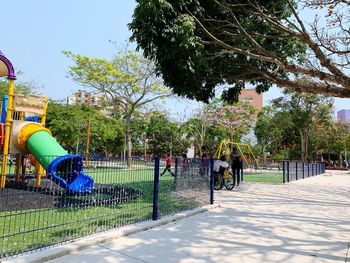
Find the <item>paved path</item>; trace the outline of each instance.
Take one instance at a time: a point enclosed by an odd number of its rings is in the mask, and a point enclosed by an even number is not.
[[[223,190],[216,193],[216,202],[220,203],[221,207],[180,220],[169,224],[97,245],[78,252],[49,261],[51,263],[81,262],[86,263],[90,262],[94,263],[101,262],[111,263],[120,262],[178,262],[185,263],[218,262],[222,263],[229,262],[255,263],[264,262],[350,262],[349,248],[350,234],[350,173],[333,172],[332,175],[323,175],[282,185],[245,184],[232,191]]]

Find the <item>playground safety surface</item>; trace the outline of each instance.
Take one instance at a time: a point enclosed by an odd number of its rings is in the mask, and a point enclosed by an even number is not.
[[[92,194],[81,194],[83,195],[72,194],[49,181],[43,181],[43,184],[39,187],[22,183],[15,184],[11,182],[7,184],[5,189],[0,189],[0,211],[4,212],[7,211],[12,211],[48,208],[58,208],[82,206],[103,205],[123,203],[142,197],[142,192],[138,190],[116,185],[110,185],[96,184]]]

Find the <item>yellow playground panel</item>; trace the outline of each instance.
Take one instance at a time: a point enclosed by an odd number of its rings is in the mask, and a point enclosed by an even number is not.
[[[259,164],[252,151],[250,146],[247,144],[240,143],[228,141],[229,140],[225,140],[221,141],[219,146],[216,151],[214,157],[215,158],[219,159],[222,154],[230,155],[231,152],[233,147],[236,147],[238,150],[247,168],[253,168],[254,163],[255,164],[255,168],[259,168]]]

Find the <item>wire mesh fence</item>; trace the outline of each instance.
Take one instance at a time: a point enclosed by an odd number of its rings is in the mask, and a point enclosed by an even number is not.
[[[283,161],[281,162],[271,163],[268,165],[263,165],[255,167],[244,168],[242,172],[244,175],[243,177],[245,182],[273,183],[284,183],[299,180],[324,173],[325,169],[325,164],[321,162],[319,163],[313,163],[297,161]]]
[[[56,176],[64,178],[67,185],[54,183],[53,174],[48,174],[38,166],[26,164],[27,159],[32,157],[16,155],[17,156],[6,156],[6,181],[5,188],[0,189],[0,258],[6,258],[14,255],[64,242],[95,233],[108,230],[143,221],[151,220],[154,212],[154,188],[155,176],[159,171],[159,166],[154,166],[157,160],[149,161],[132,160],[129,165],[123,160],[105,158],[101,159],[93,158],[86,160],[78,158],[73,162],[58,167]],[[170,214],[208,204],[210,199],[209,194],[208,173],[199,177],[200,168],[194,160],[188,175],[183,174],[179,166],[172,169],[173,174],[165,174],[159,178],[157,204],[158,202],[158,213],[157,218]],[[75,169],[81,165],[83,174],[93,180],[93,188],[83,191],[72,190],[70,186],[78,180],[81,173]],[[52,156],[42,156],[38,158],[50,158],[54,160]]]
[[[288,161],[284,161],[283,164],[283,182],[289,182],[303,179],[321,174],[325,172],[325,164],[323,163],[312,163],[306,162]]]
[[[245,163],[241,163],[243,168],[240,173],[241,173],[242,180],[246,182],[259,183],[265,183],[282,184],[283,182],[283,164],[279,162],[274,162],[268,161],[270,162],[258,162],[258,164],[247,167]]]
[[[171,173],[164,173],[160,180],[159,189],[159,215],[161,216],[186,209],[190,209],[208,204],[210,199],[209,183],[210,181],[210,164],[209,159],[198,159],[176,158],[175,161],[174,171]],[[164,171],[165,169],[161,167],[159,171]]]

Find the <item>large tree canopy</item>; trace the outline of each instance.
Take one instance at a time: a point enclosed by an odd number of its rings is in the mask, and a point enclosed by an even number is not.
[[[327,19],[333,26],[332,32],[324,31],[324,25],[316,22],[310,27],[298,12],[298,8],[302,7],[302,1],[282,0],[157,0],[137,0],[137,6],[134,12],[133,20],[128,26],[133,32],[131,40],[135,40],[146,56],[155,60],[158,72],[163,76],[166,84],[173,88],[175,93],[207,102],[215,93],[215,87],[225,84],[227,87],[222,94],[224,99],[231,101],[237,100],[237,96],[246,83],[254,85],[259,92],[265,91],[273,84],[298,91],[342,97],[350,97],[350,79],[346,70],[349,65],[349,17],[346,13],[350,6],[349,1],[313,1],[311,7],[325,5],[330,7]],[[340,10],[343,10],[345,15],[341,16]]]

